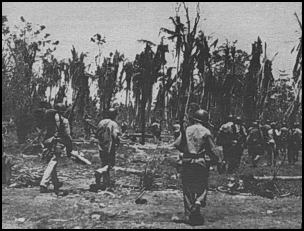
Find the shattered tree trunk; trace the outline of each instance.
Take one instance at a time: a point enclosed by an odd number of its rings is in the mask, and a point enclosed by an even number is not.
[[[12,162],[10,158],[9,158],[4,154],[2,154],[2,184],[6,184],[8,185],[10,184],[10,180],[12,176]]]

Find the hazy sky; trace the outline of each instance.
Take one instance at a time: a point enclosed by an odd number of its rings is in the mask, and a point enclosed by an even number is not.
[[[167,17],[174,16],[176,3],[170,2],[94,2],[13,2],[3,2],[2,7],[2,15],[7,15],[10,25],[18,23],[21,16],[32,23],[45,25],[52,38],[61,41],[55,55],[59,58],[71,57],[70,50],[73,44],[78,51],[89,51],[89,59],[96,55],[96,46],[90,42],[90,36],[99,33],[106,36],[105,54],[117,49],[133,60],[135,55],[142,50],[143,46],[136,41],[140,39],[147,39],[156,43],[160,42],[159,31],[161,27],[170,28],[171,22]],[[295,33],[299,28],[294,15],[296,11],[301,18],[302,2],[296,2],[229,2],[201,2],[201,22],[200,26],[207,34],[211,34],[220,39],[219,43],[224,42],[226,38],[232,41],[238,40],[237,47],[244,49],[250,53],[251,49],[251,44],[259,35],[263,42],[267,41],[270,57],[278,50],[279,54],[274,63],[274,69],[291,69],[294,62],[294,55],[290,55],[290,50],[298,41],[299,33]],[[191,12],[195,11],[195,3],[188,3]]]

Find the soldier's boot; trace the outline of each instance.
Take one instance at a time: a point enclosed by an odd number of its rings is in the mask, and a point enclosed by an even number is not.
[[[45,186],[40,186],[40,193],[50,193],[51,191]]]
[[[204,218],[200,212],[200,205],[196,204],[195,204],[191,210],[191,211],[188,222],[189,224],[189,225],[193,226],[197,226],[204,225]]]
[[[54,186],[54,191],[55,193],[59,193],[60,188],[63,186],[63,182],[57,182]]]

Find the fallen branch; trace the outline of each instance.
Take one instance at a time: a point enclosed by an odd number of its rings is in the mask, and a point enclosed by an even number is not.
[[[88,160],[85,158],[84,157],[82,153],[77,151],[73,151],[71,152],[71,156],[72,156],[79,160],[88,165],[89,165],[93,164]]]
[[[121,171],[126,172],[132,174],[138,175],[142,175],[144,172],[139,170],[127,168],[117,167],[113,167],[112,169],[116,171]],[[107,165],[95,171],[98,172],[100,174],[102,174],[108,171],[109,170],[109,166]]]

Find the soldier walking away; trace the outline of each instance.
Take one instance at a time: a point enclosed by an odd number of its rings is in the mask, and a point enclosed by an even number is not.
[[[225,123],[220,127],[217,141],[219,145],[220,145],[223,147],[223,151],[224,161],[228,166],[229,172],[232,172],[233,167],[233,159],[235,154],[233,149],[234,149],[233,143],[234,139],[233,134],[233,129],[232,129],[234,122],[234,117],[231,115],[229,115]]]
[[[65,146],[67,155],[69,157],[71,156],[72,146],[72,142],[70,134],[70,129],[68,120],[62,116],[62,112],[66,111],[65,109],[63,104],[56,104],[55,109],[49,109],[45,111],[45,115],[44,117],[46,132],[44,143],[45,147],[48,149],[48,153],[50,158],[50,160],[41,180],[40,185],[40,193],[49,193],[48,186],[51,180],[54,187],[54,191],[57,195],[59,193],[59,189],[64,184],[58,180],[56,168],[58,163],[58,160],[61,154],[63,146]]]
[[[277,129],[275,121],[270,124],[270,129],[268,129],[267,134],[267,147],[266,149],[267,153],[268,165],[270,165],[275,166],[277,157],[278,155],[277,149],[277,145],[279,138],[279,132]]]
[[[161,138],[161,132],[160,123],[159,123],[155,120],[153,120],[151,126],[151,128],[152,134],[154,138],[154,142],[156,143],[158,139],[160,142]]]
[[[110,170],[114,167],[115,163],[115,157],[116,149],[119,145],[120,141],[120,135],[121,135],[119,127],[116,121],[115,121],[117,116],[117,112],[114,108],[110,108],[108,112],[106,118],[101,120],[98,125],[96,134],[99,141],[99,151],[101,162],[102,168],[106,167],[106,170],[99,169],[95,171],[96,185],[97,188],[110,188],[111,185],[110,180]],[[103,187],[101,187],[101,179],[103,176]]]
[[[245,128],[242,124],[242,120],[241,117],[237,117],[235,120],[235,122],[232,126],[233,137],[232,146],[233,155],[231,157],[231,163],[228,169],[228,173],[232,173],[236,171],[239,167],[240,165],[241,159],[243,152],[244,144],[246,139],[247,133]]]
[[[217,152],[210,130],[206,128],[209,122],[209,115],[207,111],[201,109],[196,111],[191,119],[192,124],[184,130],[182,127],[181,134],[174,143],[174,146],[183,153],[182,158],[182,166],[181,171],[185,214],[186,222],[192,225],[204,225],[204,219],[199,209],[206,206],[206,201],[208,182],[209,168],[210,164],[220,164],[222,159]]]
[[[252,166],[255,167],[257,166],[257,163],[263,153],[263,135],[261,129],[260,129],[258,121],[254,121],[256,122],[253,122],[252,126],[249,130],[249,131],[246,142],[248,149],[248,154],[251,159],[252,163]]]
[[[288,160],[289,164],[290,164],[294,165],[297,160],[298,162],[298,157],[300,149],[301,149],[302,137],[302,132],[300,128],[298,123],[294,123],[292,126],[292,127],[289,132],[288,143],[288,152],[287,150]]]
[[[287,154],[287,149],[288,139],[289,131],[287,127],[287,124],[285,123],[283,123],[281,128],[280,131],[279,141],[278,145],[282,156],[284,158]]]
[[[180,135],[180,124],[174,124],[173,127],[173,132],[174,140],[176,140]]]

